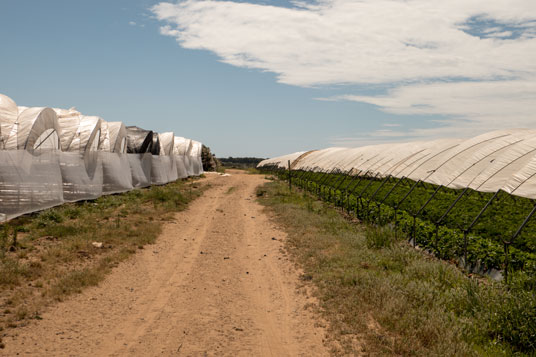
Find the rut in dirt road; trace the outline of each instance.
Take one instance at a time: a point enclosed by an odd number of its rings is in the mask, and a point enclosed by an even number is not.
[[[312,313],[303,307],[312,301],[296,289],[299,274],[281,250],[285,234],[274,227],[255,200],[255,188],[264,182],[262,176],[235,172],[230,176],[224,177],[212,174],[206,180],[212,186],[185,211],[177,214],[174,222],[168,223],[155,245],[148,246],[132,259],[122,264],[98,287],[88,289],[81,294],[50,309],[43,316],[43,320],[17,330],[18,336],[7,340],[6,349],[0,353],[28,355],[97,355],[101,356],[208,355],[280,356],[327,355],[327,351],[323,344],[324,330],[316,326]]]

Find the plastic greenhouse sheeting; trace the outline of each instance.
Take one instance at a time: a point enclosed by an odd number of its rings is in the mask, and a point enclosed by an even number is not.
[[[175,157],[177,172],[179,178],[183,178],[188,177],[188,172],[186,166],[186,161],[185,157],[187,148],[186,147],[186,139],[182,137],[174,136],[174,144],[173,153]]]
[[[154,155],[160,155],[160,148],[161,150],[160,142],[160,138],[158,133],[154,132],[153,131],[152,141],[151,150],[150,152]]]
[[[184,158],[186,170],[189,177],[194,175],[193,165],[193,161],[191,158],[192,140],[190,139],[185,138],[185,142],[182,145],[182,150],[184,150],[185,154]]]
[[[153,131],[132,127],[127,128],[122,122],[106,122],[98,117],[83,115],[75,109],[30,108],[17,106],[8,96],[0,95],[0,221],[8,220],[26,213],[33,212],[58,205],[66,202],[95,199],[102,195],[122,192],[155,184],[163,184],[201,172],[201,143],[175,136],[172,132],[153,135]],[[152,155],[153,140],[158,146],[159,155]]]
[[[192,147],[190,153],[190,157],[193,173],[193,175],[200,175],[203,173],[202,156],[201,158],[202,152],[202,143],[194,140],[192,140]]]
[[[59,152],[55,151],[42,152],[38,155],[32,154],[25,150],[0,150],[0,221],[13,218],[20,215],[58,205],[64,202],[63,195],[63,184],[60,166]]]
[[[19,113],[19,109],[15,102],[10,98],[4,95],[0,94],[0,149],[5,149],[5,143],[11,131],[12,127],[17,120]]]
[[[108,132],[110,144],[110,151],[116,153],[127,153],[127,133],[126,126],[121,122],[108,122]]]
[[[134,126],[126,126],[127,136],[127,153],[151,153],[152,149],[153,141],[153,131],[147,130]]]
[[[390,176],[398,178],[407,178],[456,189],[468,188],[483,192],[495,192],[501,190],[511,194],[532,199],[536,199],[536,130],[528,129],[506,129],[489,132],[469,139],[443,139],[428,141],[372,145],[355,148],[328,148],[310,152],[306,155],[295,153],[265,160],[259,163],[258,167],[270,167],[286,169],[288,160],[292,161],[292,168],[298,170],[330,171],[347,172],[353,175],[366,175],[380,178]]]
[[[55,112],[49,108],[27,108],[20,113],[9,131],[4,149],[15,150],[19,149],[31,151],[49,149],[59,149],[59,139],[62,131],[61,130]]]
[[[159,138],[160,150],[159,154],[169,156],[173,155],[174,145],[174,139],[175,137],[173,132],[168,132],[164,133],[158,134]]]

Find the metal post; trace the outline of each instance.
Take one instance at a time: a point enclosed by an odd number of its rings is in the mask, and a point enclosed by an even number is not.
[[[356,202],[358,198],[360,203],[362,202],[361,199],[363,195],[371,184],[373,183],[376,178],[379,174],[378,172],[375,176],[370,179],[368,183],[359,194],[357,197]]]
[[[416,215],[413,215],[413,224],[412,228],[413,244],[414,249],[416,246]]]
[[[449,213],[464,195],[468,192],[469,188],[465,188],[461,193],[455,200],[448,208],[444,213],[436,222],[436,224],[440,224],[442,221]]]
[[[331,201],[331,190],[333,190],[333,193],[335,201],[335,205],[337,205],[337,200],[336,193],[340,186],[343,184],[347,177],[347,175],[351,170],[351,169],[343,173],[342,174],[342,180],[340,180],[336,181],[336,185],[332,185],[330,192],[329,201]]]
[[[291,164],[289,159],[288,161],[288,165],[289,181],[289,190],[292,190],[292,181]]]
[[[386,176],[382,181],[380,185],[369,198],[367,202],[367,217],[369,214],[369,205],[376,195],[390,178],[390,176]]]
[[[396,208],[400,207],[400,206],[407,198],[413,191],[419,183],[420,181],[421,180],[417,181],[412,185],[410,189],[402,199],[398,202],[395,205]]]
[[[324,185],[330,177],[330,176],[336,169],[337,168],[333,168],[330,172],[325,175],[321,180],[318,185],[319,185],[319,195],[323,194],[323,189]]]
[[[468,192],[469,188],[466,187],[461,193],[455,200],[448,208],[444,213],[435,223],[435,241],[437,247],[438,237],[438,226],[454,207],[464,195]],[[435,249],[438,250],[438,248]]]
[[[415,222],[416,218],[424,209],[431,201],[443,186],[441,185],[436,188],[436,189],[433,193],[428,199],[413,216],[414,220],[414,224],[413,237],[414,247],[416,244],[416,233]]]
[[[400,183],[405,178],[400,178],[396,183],[388,192],[383,198],[380,202],[382,204]]]
[[[509,256],[509,248],[510,242],[503,241],[504,247],[505,258],[504,259],[504,276],[505,282],[507,285],[508,281],[508,274]]]
[[[508,260],[509,247],[514,241],[528,223],[531,218],[536,212],[536,202],[528,215],[526,217],[515,233],[512,237],[510,241],[503,241],[504,245],[505,253],[505,282],[507,283],[508,276],[508,272],[509,258]]]
[[[501,190],[494,192],[494,194],[488,201],[481,210],[475,217],[472,221],[469,226],[464,229],[464,262],[465,268],[467,265],[467,252],[468,238],[468,234],[484,213],[498,195],[500,191]]]
[[[371,196],[370,199],[373,199],[376,195],[381,189],[390,178],[390,176],[386,176],[380,185]]]

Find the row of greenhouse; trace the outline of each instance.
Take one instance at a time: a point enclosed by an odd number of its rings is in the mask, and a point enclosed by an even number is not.
[[[290,161],[291,168],[297,170],[331,172],[342,172],[357,176],[366,176],[378,178],[392,177],[400,179],[404,178],[454,189],[467,188],[481,192],[493,192],[503,191],[512,195],[536,199],[536,130],[526,129],[509,129],[489,132],[469,139],[444,139],[403,143],[393,143],[350,148],[335,147],[304,152],[298,152],[265,160],[259,163],[258,168],[270,168],[287,169]]]
[[[75,109],[63,109],[43,107],[20,107],[8,96],[0,94],[0,221],[8,220],[17,216],[68,202],[95,199],[102,195],[123,192],[156,184],[163,184],[203,173],[202,146],[200,142],[175,135],[173,132],[159,133],[133,126],[127,126],[122,122],[108,122],[97,116],[84,115]]]

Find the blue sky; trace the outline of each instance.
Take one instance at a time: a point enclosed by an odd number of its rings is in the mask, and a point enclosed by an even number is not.
[[[189,1],[170,4],[147,0],[75,1],[3,0],[0,6],[0,27],[4,44],[0,58],[0,91],[24,106],[76,107],[82,113],[162,132],[167,131],[202,141],[220,156],[274,156],[296,151],[336,145],[360,145],[378,142],[460,135],[468,136],[504,125],[504,113],[511,114],[507,125],[529,126],[533,117],[535,92],[534,19],[527,15],[534,6],[530,1],[518,1],[517,11],[505,11],[508,2],[483,2],[478,10],[461,6],[444,9],[437,8],[451,15],[443,28],[421,37],[425,26],[436,22],[432,17],[401,39],[393,34],[391,16],[395,16],[401,29],[409,29],[417,21],[398,9],[397,0],[379,0],[381,14],[372,1],[362,1],[369,8],[356,8],[350,0],[329,0],[319,4],[292,4],[284,1],[242,2]],[[460,45],[466,38],[479,48],[480,56]],[[371,24],[376,15],[389,21]],[[494,103],[489,110],[480,110],[486,101]],[[507,61],[506,51],[514,58]]]

